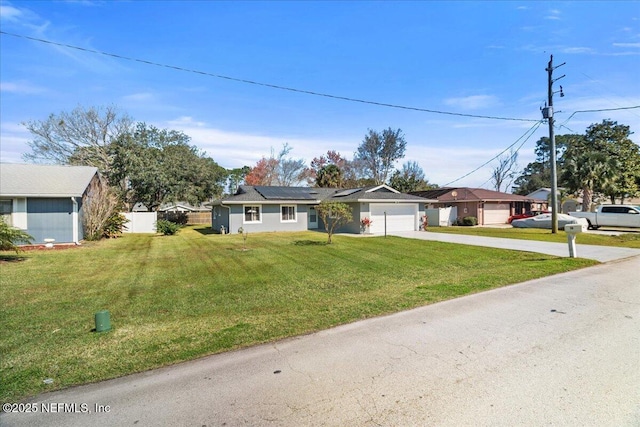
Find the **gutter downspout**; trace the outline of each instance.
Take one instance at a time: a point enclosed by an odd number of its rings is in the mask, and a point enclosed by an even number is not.
[[[222,208],[223,207],[227,209],[228,209],[229,212],[227,217],[229,222],[228,224],[228,228],[226,231],[227,234],[230,234],[231,223],[230,206],[226,206],[221,202],[219,206]]]
[[[72,230],[73,243],[77,245],[79,245],[78,219],[78,203],[75,197],[71,197],[71,200],[73,204],[72,221]]]

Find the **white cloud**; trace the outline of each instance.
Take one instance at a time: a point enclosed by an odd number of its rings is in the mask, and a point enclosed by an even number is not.
[[[435,146],[427,147],[407,147],[407,157],[402,161],[412,160],[418,162],[425,174],[426,179],[431,183],[440,185],[461,186],[491,188],[490,176],[495,165],[495,161],[484,166],[467,176],[463,177],[493,157],[499,154],[499,150],[485,150],[474,147],[461,147],[451,148]],[[518,163],[521,169],[527,164],[534,160],[533,150],[521,150],[519,154]]]
[[[197,121],[193,117],[183,116],[159,125],[160,126],[182,131],[191,138],[191,143],[207,153],[212,158],[223,167],[230,168],[241,167],[245,165],[252,166],[264,156],[270,156],[272,148],[276,152],[287,142],[292,148],[289,156],[296,159],[301,158],[308,163],[315,157],[325,154],[329,150],[336,150],[349,159],[354,148],[353,141],[348,141],[308,138],[291,135],[260,135],[222,130],[212,127],[205,122]]]
[[[10,21],[17,21],[22,15],[21,10],[9,5],[0,5],[0,19]]]
[[[499,104],[497,97],[489,95],[476,95],[465,97],[444,99],[445,105],[461,108],[465,110],[474,110],[478,109],[491,107],[495,106]]]
[[[28,144],[31,135],[24,126],[16,123],[4,123],[0,129],[0,139],[2,142],[0,146],[0,162],[11,163],[23,163],[22,156],[25,153],[30,151]]]
[[[22,7],[19,8],[14,6],[7,2],[3,2],[0,6],[0,20],[9,23],[28,28],[28,29],[33,30],[37,33],[48,26],[48,22],[44,22],[38,15],[29,9]]]
[[[613,43],[613,46],[616,47],[635,48],[640,48],[640,43]]]
[[[593,54],[597,53],[594,49],[587,47],[565,47],[562,49],[562,53],[569,54]]]
[[[0,82],[0,92],[5,92],[21,94],[35,94],[42,93],[47,91],[47,89],[41,87],[35,86],[29,83],[21,81],[15,82]]]
[[[140,92],[142,93],[137,93],[124,96],[123,98],[125,101],[138,102],[143,102],[150,101],[154,99],[154,95],[152,93],[146,92]]]
[[[560,14],[561,16],[561,11],[557,9],[553,9],[551,10],[550,10],[548,15],[544,17],[546,18],[544,19],[551,20],[561,20]]]

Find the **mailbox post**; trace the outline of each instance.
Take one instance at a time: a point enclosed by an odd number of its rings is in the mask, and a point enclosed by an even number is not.
[[[580,224],[569,224],[564,227],[568,240],[569,251],[569,255],[572,259],[577,257],[576,248],[576,235],[583,232],[583,226]]]

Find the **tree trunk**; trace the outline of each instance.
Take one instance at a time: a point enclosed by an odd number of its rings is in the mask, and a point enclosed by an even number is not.
[[[582,211],[585,212],[589,212],[591,208],[592,198],[592,192],[591,188],[587,187],[583,187],[583,194]]]

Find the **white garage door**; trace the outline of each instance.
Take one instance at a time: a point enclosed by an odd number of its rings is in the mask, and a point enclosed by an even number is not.
[[[506,224],[510,215],[510,208],[509,204],[501,203],[484,203],[484,224]]]
[[[386,213],[386,229],[387,233],[401,231],[416,231],[417,204],[371,204],[371,218],[373,222],[370,228],[371,233],[385,233],[385,211]]]

